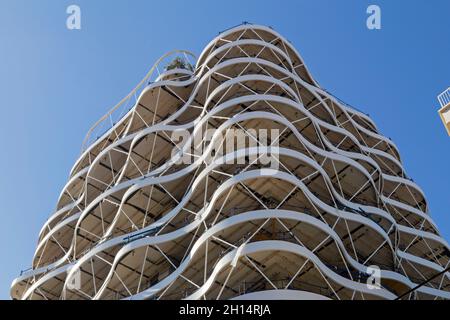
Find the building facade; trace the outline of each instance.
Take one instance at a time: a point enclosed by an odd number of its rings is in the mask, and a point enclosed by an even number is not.
[[[367,115],[345,104],[321,88],[311,75],[299,54],[290,42],[269,27],[245,24],[223,32],[206,46],[193,67],[181,60],[167,68],[155,81],[143,85],[132,108],[94,142],[90,136],[58,200],[56,209],[41,230],[31,269],[22,273],[12,284],[11,295],[14,299],[394,299],[450,299],[450,273],[445,273],[406,295],[409,290],[444,270],[450,262],[449,245],[441,236],[429,213],[424,193],[405,173],[397,146],[379,133],[375,124]]]

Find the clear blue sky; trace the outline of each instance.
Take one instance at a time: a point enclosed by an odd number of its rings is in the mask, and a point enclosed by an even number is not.
[[[0,127],[1,146],[0,213],[0,298],[8,299],[11,280],[30,265],[40,228],[54,208],[56,200],[74,162],[79,155],[81,143],[89,127],[138,83],[158,57],[172,49],[187,49],[199,54],[205,45],[222,30],[246,21],[272,26],[292,42],[299,50],[314,76],[322,86],[344,100],[371,115],[382,133],[392,138],[399,147],[407,172],[424,190],[430,203],[432,215],[446,239],[450,241],[450,142],[438,117],[436,95],[450,85],[450,0],[419,1],[386,0],[242,1],[165,1],[9,0],[0,0],[0,104],[2,119]],[[366,27],[366,9],[369,4],[378,4],[382,10],[382,30],[370,32]],[[66,7],[71,4],[80,5],[82,12],[82,31],[66,30]]]

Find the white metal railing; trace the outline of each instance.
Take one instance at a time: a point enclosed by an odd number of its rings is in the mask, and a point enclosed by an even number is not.
[[[443,92],[439,95],[438,94],[438,99],[441,106],[441,108],[443,108],[448,105],[450,104],[450,87]]]
[[[83,142],[81,151],[84,151],[99,138],[111,128],[130,110],[134,107],[143,89],[150,84],[153,80],[161,74],[160,66],[171,62],[176,56],[180,56],[187,62],[193,65],[188,57],[191,57],[195,62],[196,56],[188,50],[174,50],[167,53],[158,59],[144,78],[130,93],[111,109],[90,128]],[[158,73],[156,75],[154,71]]]

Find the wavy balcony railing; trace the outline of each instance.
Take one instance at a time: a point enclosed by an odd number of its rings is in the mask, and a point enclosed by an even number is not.
[[[438,96],[438,100],[440,104],[441,108],[439,111],[440,116],[449,136],[450,136],[450,88],[446,90]]]

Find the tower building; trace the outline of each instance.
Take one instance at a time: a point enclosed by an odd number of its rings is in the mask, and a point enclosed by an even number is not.
[[[18,299],[395,299],[443,270],[450,262],[449,247],[430,216],[424,193],[406,174],[396,144],[381,134],[369,116],[342,102],[320,87],[291,43],[273,29],[258,25],[244,24],[221,33],[206,46],[194,65],[190,64],[188,52],[183,52],[154,79],[148,77],[90,131],[81,155],[70,172],[70,176],[58,199],[55,210],[41,230],[31,269],[23,272],[12,284],[11,297]],[[450,273],[444,273],[401,299],[450,299]],[[96,140],[94,132],[102,125],[107,126]],[[110,121],[120,109],[126,110],[115,121]],[[237,142],[235,132],[244,137],[242,145]]]

